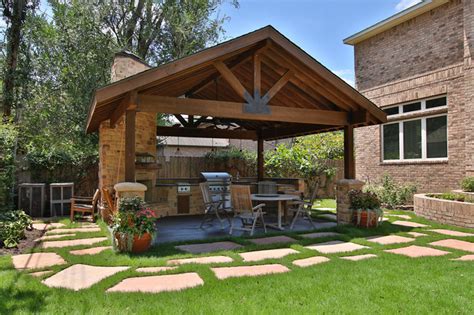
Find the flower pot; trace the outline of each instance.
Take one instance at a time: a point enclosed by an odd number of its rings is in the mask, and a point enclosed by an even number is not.
[[[151,245],[152,237],[150,233],[144,233],[142,236],[134,235],[133,239],[132,250],[133,253],[140,253],[144,252],[149,249]]]
[[[362,210],[357,210],[353,211],[353,224],[359,227],[370,228],[376,227],[378,224],[378,220],[377,215],[376,213],[372,211]]]

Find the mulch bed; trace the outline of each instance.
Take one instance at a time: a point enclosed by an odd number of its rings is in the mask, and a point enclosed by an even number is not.
[[[16,248],[4,248],[2,243],[1,245],[0,243],[0,255],[12,255],[21,254],[26,252],[30,249],[35,247],[39,244],[38,242],[34,242],[34,240],[42,236],[46,231],[43,231],[34,229],[30,231],[26,230],[25,233],[25,239],[22,239],[19,244]]]

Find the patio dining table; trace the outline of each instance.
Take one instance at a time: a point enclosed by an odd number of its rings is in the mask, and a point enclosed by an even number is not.
[[[282,217],[284,213],[285,217],[285,223],[287,223],[287,201],[293,201],[301,199],[297,195],[281,194],[252,194],[251,197],[252,201],[265,202],[277,202],[278,208],[277,220],[277,224],[268,224],[268,226],[276,229],[283,230],[282,221]]]

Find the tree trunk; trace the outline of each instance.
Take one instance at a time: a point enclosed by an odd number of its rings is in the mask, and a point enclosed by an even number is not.
[[[14,0],[10,9],[5,8],[5,15],[10,21],[10,26],[7,31],[7,38],[8,42],[7,46],[6,61],[4,76],[3,93],[3,113],[4,119],[9,119],[11,115],[11,111],[14,103],[15,87],[15,81],[18,57],[21,39],[21,31],[26,15],[26,0]]]

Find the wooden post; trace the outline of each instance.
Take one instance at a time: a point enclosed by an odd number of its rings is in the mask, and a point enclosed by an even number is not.
[[[257,141],[257,171],[258,179],[259,181],[263,180],[264,176],[264,142],[263,138],[259,137]]]
[[[125,182],[135,182],[135,132],[136,110],[127,110],[125,113]]]
[[[347,179],[355,179],[355,170],[354,147],[354,127],[351,125],[346,125],[344,128],[344,177]]]

